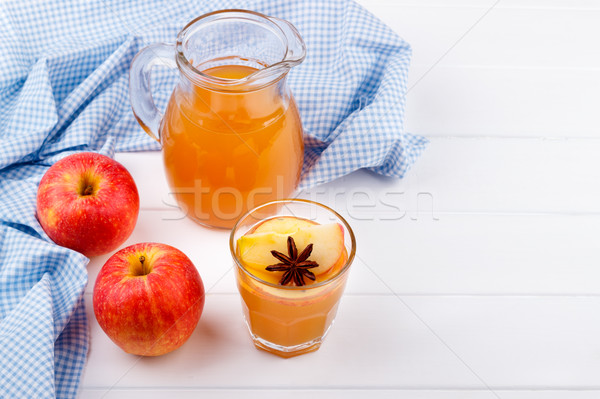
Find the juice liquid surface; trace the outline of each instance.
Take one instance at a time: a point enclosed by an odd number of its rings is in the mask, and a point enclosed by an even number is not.
[[[339,301],[344,290],[347,274],[316,287],[314,285],[331,279],[337,275],[346,264],[348,257],[346,250],[331,269],[318,276],[315,283],[306,285],[304,289],[298,289],[288,290],[284,288],[275,288],[250,277],[237,267],[237,277],[238,287],[242,298],[244,314],[251,330],[255,336],[280,346],[289,347],[303,344],[320,339],[324,336],[335,318]],[[277,285],[280,277],[274,273],[272,280],[261,274],[260,278]],[[253,233],[251,229],[247,234]]]
[[[194,85],[178,86],[172,94],[161,128],[161,135],[164,161],[168,182],[177,201],[187,215],[198,222],[209,226],[230,228],[243,213],[264,202],[287,197],[293,192],[299,181],[303,158],[302,128],[298,111],[293,98],[282,89],[285,82],[281,80],[271,85],[254,91],[217,91]],[[231,79],[241,79],[257,70],[251,67],[236,65],[226,65],[208,69],[203,72],[216,77]]]

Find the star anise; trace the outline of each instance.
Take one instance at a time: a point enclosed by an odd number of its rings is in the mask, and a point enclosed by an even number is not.
[[[316,262],[307,260],[311,254],[313,247],[312,243],[306,246],[302,252],[298,255],[298,251],[294,239],[289,235],[287,240],[288,256],[276,250],[272,250],[271,253],[280,263],[266,267],[266,271],[284,271],[279,284],[284,285],[292,282],[297,286],[301,286],[305,285],[304,277],[314,281],[315,277],[314,273],[307,269],[318,267],[318,263]]]

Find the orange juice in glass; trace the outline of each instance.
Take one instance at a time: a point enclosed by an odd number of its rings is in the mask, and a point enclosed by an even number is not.
[[[289,196],[297,186],[303,161],[303,141],[301,121],[296,104],[287,84],[287,75],[290,69],[303,61],[306,51],[303,41],[294,27],[286,21],[245,10],[224,10],[207,14],[192,21],[179,33],[175,47],[162,44],[151,45],[140,52],[132,63],[130,74],[130,95],[134,114],[146,132],[161,142],[166,175],[171,191],[181,208],[196,222],[212,227],[231,228],[240,215],[262,203]],[[154,105],[150,93],[150,69],[157,63],[177,66],[181,77],[170,98],[163,117]]]
[[[341,216],[326,206],[311,201],[299,200],[283,200],[268,203],[258,207],[243,216],[233,229],[230,238],[230,246],[235,265],[238,289],[241,295],[244,317],[255,345],[259,348],[283,357],[290,357],[317,350],[333,323],[355,253],[355,239],[351,228]]]

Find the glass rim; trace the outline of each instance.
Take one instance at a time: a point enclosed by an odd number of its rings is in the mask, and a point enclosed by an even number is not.
[[[237,267],[245,273],[246,275],[264,285],[274,288],[285,290],[299,291],[306,290],[310,290],[321,287],[337,280],[347,273],[355,257],[356,249],[356,241],[353,230],[346,220],[336,211],[324,204],[309,200],[303,199],[282,199],[265,203],[250,210],[241,216],[234,225],[231,231],[229,241],[230,253]],[[351,246],[350,251],[344,265],[339,272],[327,279],[319,283],[302,286],[296,286],[282,285],[266,281],[256,276],[246,269],[238,258],[236,251],[236,244],[234,241],[234,236],[241,222],[251,214],[260,209],[272,205],[290,203],[302,203],[319,207],[331,213],[341,221],[349,234]]]

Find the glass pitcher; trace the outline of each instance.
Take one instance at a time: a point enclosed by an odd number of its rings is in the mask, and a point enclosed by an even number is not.
[[[133,111],[142,128],[161,144],[166,175],[171,191],[183,211],[196,222],[212,227],[231,228],[242,214],[263,203],[288,197],[297,187],[303,162],[303,145],[302,128],[298,110],[286,80],[288,70],[304,61],[306,47],[297,30],[287,21],[246,10],[222,10],[203,15],[186,25],[178,35],[175,45],[153,44],[140,51],[131,63],[129,90]],[[154,104],[150,89],[150,71],[157,63],[179,68],[179,78],[163,116]]]

